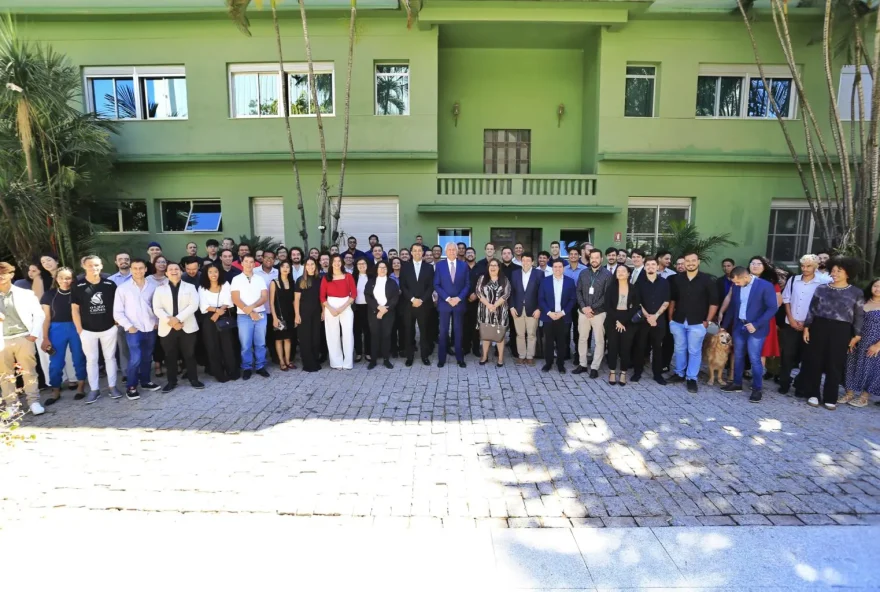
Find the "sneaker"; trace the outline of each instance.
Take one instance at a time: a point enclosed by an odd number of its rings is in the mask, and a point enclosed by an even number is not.
[[[171,392],[177,387],[177,383],[168,383],[163,387],[161,392],[166,394]]]
[[[759,403],[762,399],[763,394],[761,389],[752,389],[751,395],[748,402],[755,403]]]
[[[829,403],[825,403],[824,405],[825,409],[833,411],[834,410],[836,410],[837,406],[836,404]]]
[[[159,385],[152,382],[149,382],[141,384],[141,388],[148,391],[157,391],[163,388]]]
[[[743,388],[742,385],[738,385],[733,383],[729,383],[723,386],[719,389],[723,392],[736,393],[743,392]]]
[[[587,370],[589,369],[579,365],[572,371],[572,374],[577,375],[589,371]]]
[[[812,407],[819,407],[819,401],[817,397],[811,397],[807,400],[807,404]]]
[[[118,388],[114,386],[110,389],[109,396],[112,399],[118,399],[122,397],[123,395],[118,389]]]
[[[666,385],[667,383],[666,379],[661,375],[654,376],[654,380],[657,384],[662,385]]]
[[[685,382],[685,378],[684,377],[677,374],[678,373],[674,373],[667,378],[668,383],[672,384],[676,384]]]
[[[96,390],[94,390],[89,392],[86,398],[86,404],[91,404],[98,400],[100,396],[100,391]]]
[[[256,369],[256,373],[260,376],[265,378],[269,378],[270,374],[269,373],[265,367],[264,367],[257,370]]]
[[[194,381],[190,381],[191,387],[197,390],[203,390],[206,388],[204,383],[203,383],[198,380],[192,380]]]
[[[139,392],[136,387],[128,387],[126,390],[126,397],[130,400],[136,400],[140,398]]]
[[[45,411],[44,407],[37,401],[30,405],[30,410],[33,415],[42,415]]]
[[[695,394],[698,392],[698,388],[697,381],[695,380],[689,380],[691,379],[687,380],[687,391],[690,393]]]
[[[252,371],[250,370],[244,370],[241,378],[246,381],[250,379],[252,375]]]

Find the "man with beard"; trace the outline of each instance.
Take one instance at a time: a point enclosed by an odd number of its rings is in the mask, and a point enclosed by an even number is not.
[[[303,262],[305,258],[304,255],[304,251],[298,247],[294,247],[290,249],[289,253],[291,265],[291,280],[297,283],[304,273],[304,267]]]
[[[108,277],[118,287],[131,280],[132,276],[130,267],[131,263],[131,257],[129,253],[122,251],[116,254],[115,262],[118,272]],[[126,377],[125,373],[128,367],[130,354],[124,328],[118,326],[117,347],[119,355],[119,364],[125,382]]]
[[[600,249],[593,249],[590,253],[590,266],[579,275],[576,287],[576,295],[578,303],[577,322],[579,326],[578,346],[579,364],[573,373],[578,374],[585,372],[589,369],[590,378],[597,378],[599,369],[602,363],[605,351],[605,321],[607,312],[605,306],[605,295],[608,288],[615,280],[613,275],[602,264],[602,255]],[[588,369],[589,359],[589,345],[591,332],[594,337],[595,347],[591,366]]]
[[[359,258],[366,258],[366,253],[357,249],[357,239],[350,235],[347,239],[348,248],[346,252],[352,255],[353,260],[357,260]]]
[[[502,260],[501,267],[501,271],[505,276],[510,283],[513,277],[513,272],[520,267],[513,262],[513,250],[509,247],[503,247],[501,254]],[[509,325],[509,346],[514,359],[518,358],[516,334],[516,326],[512,321]],[[488,267],[487,269],[485,273],[488,273]]]
[[[524,247],[522,243],[515,243],[513,251],[513,257],[512,261],[514,265],[522,267],[522,258],[524,251]]]
[[[480,275],[480,269],[476,261],[476,253],[474,248],[468,247],[465,252],[465,262],[469,269],[469,289],[467,307],[465,312],[464,333],[462,341],[462,348],[465,353],[470,352],[476,357],[481,357],[479,333],[477,326],[477,319],[479,302],[474,290]]]
[[[232,279],[241,273],[241,270],[233,266],[234,260],[232,251],[228,249],[224,249],[220,251],[219,266],[224,272],[224,277],[230,284]]]

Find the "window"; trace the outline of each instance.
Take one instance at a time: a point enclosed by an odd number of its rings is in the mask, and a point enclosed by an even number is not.
[[[484,130],[484,174],[530,174],[530,130],[499,130]]]
[[[221,202],[217,200],[185,200],[181,201],[161,201],[162,232],[217,232],[222,231],[222,223]]]
[[[112,202],[104,204],[98,204],[90,214],[91,222],[103,227],[102,232],[148,232],[147,207],[145,200],[136,200],[134,201]]]
[[[471,239],[471,228],[438,228],[438,235],[437,244],[444,247],[447,243],[452,242],[457,243],[461,242],[465,243],[468,247],[472,246]]]
[[[858,93],[856,89],[856,67],[851,65],[842,67],[837,101],[842,120],[850,121],[859,120],[861,109]],[[861,66],[860,73],[863,97],[865,101],[865,120],[871,120],[871,101],[873,85],[869,66]]]
[[[84,69],[87,106],[88,110],[108,119],[119,120],[135,119],[146,120],[182,119],[188,118],[187,91],[185,67],[90,67]]]
[[[627,249],[640,248],[652,253],[659,248],[662,237],[668,234],[671,222],[690,222],[690,206],[691,200],[687,198],[646,198],[638,199],[634,198],[629,200],[627,227],[627,238],[626,243]]]
[[[626,71],[625,96],[625,117],[653,117],[654,113],[656,66],[627,66]]]
[[[283,199],[279,197],[257,197],[252,198],[253,232],[254,236],[266,237],[270,237],[279,242],[284,243],[285,234],[284,231],[284,214]]]
[[[567,258],[567,250],[573,246],[579,249],[585,243],[593,244],[594,228],[586,228],[584,229],[564,229],[560,231],[559,239],[561,256]]]
[[[232,118],[272,117],[283,116],[284,112],[278,108],[283,96],[280,77],[277,64],[230,65],[230,98],[231,114]],[[284,65],[288,85],[289,109],[290,116],[311,116],[317,113],[318,109],[312,99],[308,78],[308,66],[304,63],[290,63]],[[332,63],[313,63],[313,69],[321,115],[335,115],[334,71]]]
[[[409,65],[379,64],[376,68],[376,115],[409,115],[410,92],[409,87]]]
[[[712,66],[701,68],[697,83],[696,117],[721,118],[773,118],[777,115],[770,101],[771,94],[783,118],[793,118],[795,111],[795,90],[790,73],[786,67],[765,67],[769,91],[765,86],[756,68],[732,66]]]
[[[771,207],[766,254],[767,258],[773,262],[793,264],[799,261],[800,257],[807,253],[816,253],[826,248],[826,244],[808,206],[803,199],[793,199],[791,200],[774,200]]]

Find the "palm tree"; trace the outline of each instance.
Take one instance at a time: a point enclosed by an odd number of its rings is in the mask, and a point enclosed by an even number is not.
[[[405,87],[408,83],[405,78],[390,76],[382,76],[377,78],[377,102],[380,113],[384,115],[395,114],[403,114],[406,109],[406,102],[404,98],[406,91]]]
[[[289,86],[286,81],[280,31],[277,13],[277,5],[280,0],[269,0],[272,15],[278,58],[280,80],[285,81],[282,85],[282,101],[285,126],[292,168],[294,173],[298,202],[297,207],[300,213],[301,225],[299,233],[303,241],[303,248],[308,251],[308,236],[303,196],[297,158],[290,123],[290,109]],[[226,0],[227,7],[229,16],[244,34],[251,37],[250,28],[250,23],[245,12],[251,0]],[[256,0],[257,7],[262,10],[262,0]],[[311,59],[309,56],[310,78],[314,78],[311,74]],[[323,147],[323,130],[321,130],[322,140]]]
[[[0,62],[0,89],[4,94],[5,117],[10,112],[14,112],[15,131],[20,141],[22,153],[25,159],[28,181],[33,184],[35,178],[33,159],[34,139],[32,117],[34,107],[32,103],[41,82],[37,78],[38,74],[33,70],[31,62],[32,55],[31,46],[19,37],[11,16],[8,13],[0,23],[0,54],[3,58]]]
[[[677,257],[689,252],[696,253],[701,261],[711,263],[713,252],[720,247],[731,246],[736,246],[736,243],[730,240],[730,233],[702,237],[695,225],[684,221],[671,221],[668,225],[668,233],[661,237],[660,247],[669,251]]]
[[[349,35],[349,45],[344,113],[344,128],[343,149],[341,161],[339,188],[336,204],[331,213],[332,218],[331,225],[331,243],[336,244],[339,239],[339,232],[338,227],[341,214],[341,204],[344,191],[344,181],[347,158],[347,153],[349,137],[350,109],[350,97],[353,60],[353,52],[355,37],[356,9],[356,0],[351,0]]]

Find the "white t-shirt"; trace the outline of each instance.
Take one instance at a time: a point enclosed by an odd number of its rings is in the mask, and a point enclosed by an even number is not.
[[[267,285],[263,278],[255,274],[249,278],[243,273],[238,275],[232,280],[231,287],[231,292],[239,292],[239,298],[247,307],[261,299],[261,291],[268,291]],[[265,313],[265,306],[262,305],[254,309],[254,312]],[[238,314],[244,314],[241,309],[238,309]]]

